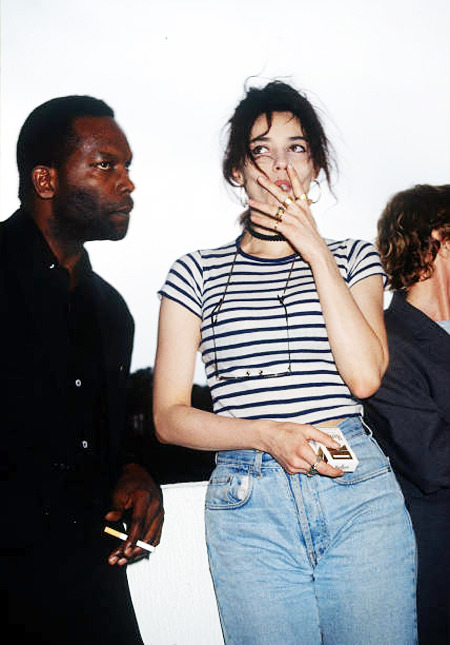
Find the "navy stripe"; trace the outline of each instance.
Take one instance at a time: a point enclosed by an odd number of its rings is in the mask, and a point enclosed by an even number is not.
[[[235,417],[289,419],[304,423],[360,414],[361,409],[337,371],[329,343],[314,279],[309,265],[297,256],[290,272],[293,258],[269,259],[252,257],[241,251],[235,242],[214,250],[204,250],[186,255],[174,264],[161,293],[184,305],[197,316],[202,312],[201,330],[202,338],[200,347],[216,412]],[[358,240],[326,241],[344,280],[349,284],[383,272],[374,245]],[[274,378],[253,376],[221,381],[215,378],[216,357],[220,374],[232,376],[251,370],[279,373],[286,370],[290,358],[291,374]],[[285,298],[288,320],[287,325],[285,310],[277,298],[285,289],[289,275]],[[222,302],[214,329],[211,324],[211,314]]]

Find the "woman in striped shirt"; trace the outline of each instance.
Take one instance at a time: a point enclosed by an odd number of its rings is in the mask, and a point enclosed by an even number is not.
[[[163,287],[154,386],[155,423],[159,440],[198,449],[217,450],[216,467],[210,479],[206,501],[206,529],[209,559],[226,644],[341,644],[345,645],[392,643],[407,645],[415,644],[415,545],[410,520],[388,461],[361,422],[361,400],[378,389],[388,358],[382,308],[383,275],[378,256],[371,244],[356,240],[330,241],[321,237],[310,211],[309,187],[321,173],[330,181],[329,144],[317,114],[306,97],[287,84],[276,81],[261,89],[250,88],[231,119],[223,170],[227,182],[245,189],[249,207],[243,218],[243,233],[234,241],[219,248],[189,253],[174,263]],[[197,349],[201,351],[214,406],[214,414],[192,408],[190,397]],[[342,470],[323,459],[328,450],[338,449],[336,429],[341,431],[359,461],[355,471]],[[310,442],[319,442],[326,448],[317,454]]]

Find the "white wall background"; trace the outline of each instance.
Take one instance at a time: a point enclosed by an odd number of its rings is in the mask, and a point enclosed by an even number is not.
[[[162,542],[148,560],[144,559],[127,568],[130,590],[144,645],[223,645],[223,640],[213,586],[208,566],[206,545],[204,537],[204,503],[207,482],[163,485],[165,516]]]
[[[221,179],[222,127],[242,96],[245,79],[255,74],[267,80],[280,76],[302,89],[322,111],[328,133],[337,151],[340,173],[335,189],[338,202],[326,193],[314,210],[322,233],[328,237],[354,236],[374,240],[377,218],[389,195],[417,183],[448,183],[450,178],[450,5],[447,0],[290,0],[276,3],[269,0],[98,0],[1,0],[1,96],[0,219],[5,219],[17,206],[17,178],[15,166],[15,144],[21,124],[34,107],[52,97],[76,93],[95,95],[111,104],[134,149],[132,177],[137,185],[132,223],[127,238],[119,244],[105,242],[88,244],[94,267],[123,293],[137,322],[133,369],[153,365],[158,305],[156,294],[173,259],[190,250],[218,245],[238,235],[236,220],[241,208]]]

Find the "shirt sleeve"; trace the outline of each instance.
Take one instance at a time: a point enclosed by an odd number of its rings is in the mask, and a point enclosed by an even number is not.
[[[164,284],[157,294],[161,297],[164,296],[177,302],[189,310],[201,319],[202,317],[203,291],[203,273],[201,255],[198,251],[193,253],[187,254],[175,261],[170,270]]]
[[[386,276],[382,267],[380,257],[374,245],[368,242],[360,240],[348,240],[348,252],[347,283],[349,288],[353,286],[358,282],[373,275],[381,275],[383,278],[383,283],[386,287]]]

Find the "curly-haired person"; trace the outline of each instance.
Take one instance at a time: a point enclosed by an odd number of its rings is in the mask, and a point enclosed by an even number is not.
[[[379,441],[389,456],[403,490],[412,519],[418,544],[418,616],[420,645],[448,645],[450,639],[450,422],[450,185],[437,186],[419,185],[393,196],[383,212],[378,223],[378,247],[390,288],[395,291],[385,317],[389,346],[390,362],[379,391],[366,401],[365,410],[367,419]]]

